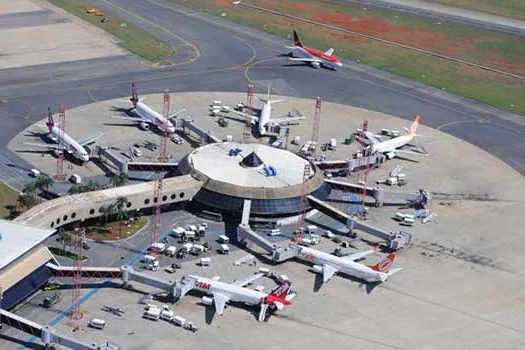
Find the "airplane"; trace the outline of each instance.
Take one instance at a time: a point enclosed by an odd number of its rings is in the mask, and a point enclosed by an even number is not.
[[[210,305],[215,304],[216,311],[221,317],[227,302],[231,301],[236,302],[241,302],[250,305],[261,305],[258,321],[264,321],[266,314],[268,308],[281,311],[285,305],[291,305],[291,301],[296,294],[289,294],[291,282],[287,281],[277,287],[269,293],[261,292],[244,287],[263,276],[263,274],[255,274],[244,279],[230,283],[221,282],[217,279],[209,279],[204,277],[192,275],[187,275],[182,278],[181,282],[184,287],[181,291],[181,298],[189,291],[193,289],[212,295],[212,297],[204,296],[201,300],[204,305]]]
[[[49,131],[50,138],[59,145],[57,145],[34,143],[24,142],[24,144],[39,147],[52,149],[57,157],[65,151],[73,156],[82,162],[86,162],[90,160],[90,156],[84,147],[85,146],[92,143],[103,135],[103,133],[78,141],[77,141],[64,132],[62,133],[61,129],[55,124],[49,106],[48,109],[48,113],[46,125]],[[63,133],[63,147],[60,143],[61,136]]]
[[[292,49],[292,52],[290,54],[289,60],[302,62],[310,64],[313,67],[317,69],[322,66],[330,68],[334,70],[336,66],[341,67],[343,66],[341,62],[337,57],[333,55],[334,49],[332,48],[324,52],[304,46],[300,39],[300,37],[294,29],[293,34],[293,46],[287,46],[288,49]]]
[[[254,125],[258,124],[258,130],[260,135],[264,136],[269,128],[270,125],[285,123],[301,120],[306,118],[304,116],[296,117],[288,117],[276,118],[272,119],[271,116],[272,104],[278,103],[284,101],[283,99],[275,100],[270,100],[270,86],[268,89],[268,94],[266,99],[257,97],[263,104],[259,117],[253,116],[239,111],[233,110],[231,111],[242,116],[246,118],[251,118],[250,125]]]
[[[389,269],[395,258],[395,254],[391,253],[382,261],[374,265],[364,265],[356,262],[378,251],[376,250],[371,250],[357,253],[343,257],[339,257],[320,251],[311,248],[300,246],[296,246],[299,250],[297,257],[300,259],[314,264],[312,269],[315,272],[323,275],[323,283],[329,281],[333,276],[337,272],[363,280],[370,283],[382,282],[386,282],[388,278],[401,270],[402,268]]]
[[[135,112],[138,116],[138,118],[134,117],[112,116],[111,118],[127,120],[138,122],[141,129],[149,131],[150,125],[153,125],[163,132],[174,133],[176,129],[171,121],[171,119],[175,117],[180,113],[184,111],[184,109],[169,115],[167,118],[163,116],[142,102],[146,98],[139,98],[134,82],[132,85],[132,95],[130,99],[133,106],[131,110]]]
[[[405,134],[385,141],[379,141],[374,135],[374,134],[368,131],[364,133],[366,138],[371,142],[370,148],[369,148],[372,153],[379,152],[385,154],[389,160],[400,155],[421,155],[422,153],[415,152],[407,150],[398,149],[410,143],[418,135],[416,134],[417,128],[420,122],[420,117],[421,116],[417,115],[409,130],[405,128],[406,132]]]

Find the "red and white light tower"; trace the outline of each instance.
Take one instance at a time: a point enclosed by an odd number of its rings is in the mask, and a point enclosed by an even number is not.
[[[59,107],[59,122],[58,127],[60,131],[58,139],[59,150],[57,160],[57,169],[55,177],[55,181],[65,181],[66,175],[64,171],[64,167],[65,147],[64,135],[65,125],[65,109],[66,111],[65,105],[61,104]],[[51,115],[51,111],[48,107],[48,119]]]
[[[71,318],[76,320],[80,319],[84,316],[80,310],[81,287],[82,285],[82,267],[83,251],[83,247],[85,240],[85,228],[77,228],[74,238],[75,242],[75,250],[76,258],[74,263],[73,280],[72,301]]]
[[[300,214],[295,233],[293,237],[293,241],[298,242],[302,238],[304,227],[306,216],[306,211],[308,203],[307,194],[307,180],[309,179],[311,171],[311,167],[309,163],[306,163],[303,170],[303,180],[301,192],[300,205]]]
[[[150,239],[152,244],[158,241],[161,231],[161,205],[163,198],[163,179],[161,173],[157,173],[158,178],[155,182],[154,187],[154,194],[153,198],[155,206]],[[162,162],[167,162],[169,159],[167,152],[168,130],[167,125],[164,125],[162,132],[163,132],[161,140],[158,160]],[[169,90],[164,90],[164,97],[163,114],[166,119],[168,119],[170,112],[170,94]]]
[[[244,107],[244,113],[247,114],[245,122],[245,127],[244,129],[242,142],[244,143],[248,143],[250,142],[251,132],[252,131],[251,118],[250,116],[253,114],[253,107],[255,91],[255,86],[252,84],[248,84],[248,90],[246,103]]]
[[[312,135],[311,140],[316,146],[313,152],[313,156],[315,157],[320,146],[318,145],[319,131],[321,112],[321,98],[317,97],[316,101],[314,117],[313,122]]]

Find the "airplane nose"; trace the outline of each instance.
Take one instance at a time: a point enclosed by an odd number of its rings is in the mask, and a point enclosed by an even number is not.
[[[89,161],[89,155],[85,154],[83,155],[82,156],[82,160],[85,162]]]
[[[175,131],[175,127],[173,126],[169,126],[168,129],[169,134],[170,133],[174,133]]]
[[[339,62],[341,61],[337,62],[337,66],[342,67],[343,66],[341,62]]]

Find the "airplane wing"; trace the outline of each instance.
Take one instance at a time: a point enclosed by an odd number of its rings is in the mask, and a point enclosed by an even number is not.
[[[34,147],[48,148],[50,149],[61,150],[66,148],[60,146],[60,145],[45,144],[37,143],[30,143],[24,142],[25,145],[36,146]]]
[[[421,153],[420,153],[408,150],[403,150],[397,149],[393,151],[393,152],[397,154],[413,155],[417,155],[419,156],[423,155],[423,156],[427,154]]]
[[[216,310],[216,312],[220,315],[224,314],[223,313],[224,307],[225,309],[226,304],[230,299],[229,297],[223,294],[219,293],[213,293],[213,298]]]
[[[366,131],[364,134],[366,138],[367,139],[373,144],[379,143],[379,141],[372,132]]]
[[[334,267],[330,265],[325,265],[327,264],[323,265],[323,282],[325,283],[333,277],[333,276],[338,270]]]
[[[169,119],[174,118],[179,114],[185,111],[186,109],[184,108],[176,112],[169,115],[168,118]]]
[[[268,121],[271,123],[286,123],[301,120],[306,119],[306,117],[302,116],[300,117],[287,117],[271,119]]]
[[[232,283],[233,285],[241,287],[244,287],[252,283],[263,276],[262,272],[257,274],[254,274],[247,277],[242,280],[238,280]]]
[[[93,142],[104,135],[104,133],[100,133],[100,134],[93,136],[87,138],[79,141],[78,143],[82,146],[84,146]]]
[[[346,256],[343,258],[346,259],[354,261],[359,260],[368,256],[378,251],[374,249],[372,250],[371,250],[360,252]]]
[[[232,109],[231,112],[235,113],[245,118],[249,118],[248,117],[257,121],[258,123],[259,117],[250,115],[249,115],[243,112],[235,110]]]
[[[304,57],[306,58],[298,58],[290,57],[289,60],[293,61],[308,62],[312,62],[323,63],[323,61],[317,58],[312,57],[310,58]]]
[[[326,51],[325,52],[326,55],[331,56],[332,56],[332,55],[334,51],[334,50],[335,49],[331,48]]]
[[[132,117],[114,116],[112,116],[112,118],[117,119],[128,120],[138,122],[152,123],[150,121],[145,119]]]

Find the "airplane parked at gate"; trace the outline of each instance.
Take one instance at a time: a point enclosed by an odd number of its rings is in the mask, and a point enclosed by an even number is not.
[[[58,127],[58,123],[55,124],[51,112],[50,108],[48,108],[48,113],[46,126],[48,128],[50,139],[54,142],[58,144],[54,145],[50,144],[32,143],[24,142],[24,144],[38,147],[52,149],[57,157],[65,151],[73,156],[81,162],[89,162],[90,156],[84,147],[89,144],[92,143],[103,135],[103,133],[78,141],[74,139]],[[60,141],[63,136],[63,142]]]
[[[134,82],[132,85],[132,95],[130,99],[133,106],[131,111],[135,112],[138,118],[134,117],[112,116],[112,118],[134,121],[138,123],[143,130],[149,130],[150,125],[154,125],[161,131],[166,131],[169,133],[175,133],[175,128],[171,120],[184,110],[181,110],[170,115],[166,118],[142,102],[146,98],[139,98]]]
[[[371,142],[370,149],[372,153],[379,152],[385,154],[389,160],[390,159],[400,155],[421,155],[422,153],[399,149],[411,143],[416,136],[419,136],[416,133],[418,126],[420,122],[420,117],[421,116],[417,115],[410,129],[406,129],[406,133],[404,135],[396,137],[386,141],[380,141],[375,137],[373,133],[367,131],[364,133],[366,138]]]
[[[264,321],[268,308],[281,311],[285,305],[291,305],[291,301],[296,294],[289,294],[290,290],[290,282],[287,281],[280,285],[269,293],[266,293],[244,287],[263,276],[263,274],[256,274],[243,280],[237,281],[230,283],[221,282],[215,279],[209,279],[204,277],[192,275],[187,275],[182,278],[181,283],[183,286],[180,297],[181,297],[191,290],[196,290],[211,294],[212,298],[207,296],[202,297],[202,304],[207,305],[215,304],[216,312],[221,316],[226,305],[229,301],[246,303],[248,305],[261,305],[258,321]]]
[[[298,258],[308,262],[313,263],[313,271],[323,275],[323,284],[331,279],[335,273],[339,272],[368,282],[386,282],[388,278],[401,270],[403,268],[397,268],[389,270],[395,258],[395,254],[391,253],[382,261],[374,265],[364,265],[357,262],[356,261],[364,258],[376,252],[376,250],[365,251],[342,257],[338,257],[327,253],[303,246],[298,246],[299,251]]]
[[[271,125],[289,123],[295,121],[301,120],[306,118],[304,116],[294,117],[271,118],[272,104],[278,103],[284,101],[283,99],[275,100],[270,100],[270,86],[268,89],[268,94],[266,99],[257,97],[263,104],[259,117],[253,116],[239,111],[233,110],[231,111],[242,116],[246,118],[251,118],[251,125],[258,125],[258,130],[260,135],[263,136],[267,133],[269,128]]]
[[[290,54],[289,60],[302,62],[310,64],[313,68],[319,68],[322,66],[330,68],[335,70],[335,67],[341,67],[343,66],[341,62],[337,57],[333,55],[334,49],[332,48],[324,52],[311,48],[304,46],[300,39],[300,37],[294,29],[293,34],[293,46],[287,46],[286,48],[293,50]]]

